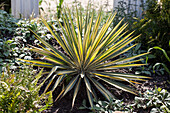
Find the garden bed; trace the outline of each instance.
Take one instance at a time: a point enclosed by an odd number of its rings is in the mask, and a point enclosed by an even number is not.
[[[85,108],[83,109],[78,109],[83,106],[82,104],[84,100],[88,100],[87,95],[85,90],[85,86],[82,86],[78,94],[79,95],[76,100],[75,103],[75,105],[72,110],[71,104],[72,106],[73,90],[63,98],[57,102],[54,102],[53,106],[49,109],[43,112],[48,113],[88,113],[92,111],[90,110]],[[168,74],[167,75],[161,76],[155,76],[148,80],[144,82],[141,82],[141,84],[136,84],[136,86],[135,87],[138,92],[140,92],[140,94],[144,93],[147,90],[152,90],[156,88],[154,87],[159,87],[163,89],[166,89],[169,93],[170,91],[170,82],[169,84],[167,80],[169,80],[170,78]],[[126,104],[130,104],[134,103],[134,100],[135,96],[139,96],[140,95],[135,95],[122,91],[110,86],[107,86],[107,87],[112,93],[113,91],[117,99],[122,100],[123,98],[123,100]],[[150,111],[152,107],[150,107],[145,109],[143,108],[135,108],[134,111],[138,113],[150,113]],[[128,73],[129,71],[124,69],[122,70],[117,70],[117,72],[123,72],[121,71]],[[58,92],[54,92],[54,96],[53,97],[55,101],[55,97],[57,97]],[[98,94],[99,98],[105,100],[98,91]],[[89,106],[89,103],[87,103],[87,106]]]
[[[86,17],[83,10],[71,13],[66,11],[62,16],[60,20],[53,20],[47,21],[43,19],[25,20],[17,20],[7,13],[1,10],[0,11],[0,36],[2,37],[0,40],[0,71],[6,72],[6,75],[0,73],[0,84],[3,88],[0,89],[0,102],[8,102],[10,107],[14,105],[16,106],[7,110],[17,110],[17,106],[21,108],[20,111],[24,110],[24,105],[27,106],[27,103],[23,103],[20,107],[17,100],[23,101],[24,95],[30,95],[29,91],[36,92],[35,97],[40,95],[45,91],[45,97],[41,98],[36,98],[39,103],[37,105],[34,97],[31,101],[32,108],[28,107],[29,111],[33,110],[45,113],[86,113],[94,111],[99,112],[127,111],[130,112],[144,113],[169,112],[170,100],[170,80],[169,69],[165,66],[169,64],[170,60],[168,56],[169,54],[168,47],[164,49],[157,47],[154,48],[161,50],[163,53],[160,58],[154,57],[158,55],[157,52],[148,55],[147,50],[148,48],[151,52],[150,46],[144,47],[143,46],[143,40],[139,38],[142,43],[135,47],[133,41],[138,37],[136,33],[132,38],[130,32],[124,32],[126,25],[122,19],[123,26],[115,22],[115,20],[113,25],[111,19],[107,21],[108,15],[101,11],[98,18],[96,12],[91,13],[91,8],[86,14]],[[3,99],[10,90],[1,84],[7,84],[15,92],[15,86],[18,92],[16,95],[11,95],[9,101],[5,101]],[[29,65],[33,64],[38,66],[33,69],[27,66],[26,71],[21,71],[24,66],[20,63],[23,62]],[[41,87],[40,90],[34,91],[38,84],[33,82],[34,76]],[[145,54],[149,59],[149,65],[143,65],[146,63],[143,59]],[[28,88],[24,83],[27,81],[26,76],[31,78],[27,84],[32,85]],[[100,14],[104,16],[101,20],[101,24],[99,26]],[[44,67],[44,72],[50,72],[43,75],[41,66]],[[73,97],[77,97],[75,99],[74,107],[72,108]],[[157,59],[161,59],[163,63],[157,63]],[[59,35],[52,35],[54,31]],[[17,80],[19,75],[23,79]],[[116,98],[111,98],[113,93]],[[95,23],[90,17],[94,17]],[[6,92],[5,96],[3,95],[4,89]],[[136,76],[135,74],[143,75],[141,76]],[[155,23],[153,18],[149,17]],[[45,105],[45,107],[40,106],[38,105]],[[75,15],[75,19],[71,17]],[[113,26],[116,28],[114,32]],[[150,37],[147,33],[146,37]],[[155,42],[151,43],[155,46]],[[24,84],[24,88],[20,86]],[[54,101],[52,105],[52,97]],[[6,64],[9,67],[6,69]],[[38,75],[35,77],[35,72]],[[133,88],[138,91],[133,91]],[[59,100],[55,101],[56,97]],[[0,105],[0,110],[3,109]],[[142,51],[140,47],[144,48]],[[82,18],[83,15],[86,19]],[[136,83],[134,86],[131,84]],[[64,37],[60,37],[61,34]],[[140,66],[137,69],[136,66]],[[38,47],[42,49],[37,49]],[[44,103],[43,101],[47,99]]]

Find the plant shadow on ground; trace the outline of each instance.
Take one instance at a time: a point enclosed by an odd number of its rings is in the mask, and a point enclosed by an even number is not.
[[[91,110],[87,109],[79,109],[82,105],[83,100],[88,100],[87,94],[86,93],[85,84],[82,84],[78,93],[78,95],[76,99],[74,107],[72,109],[72,100],[74,91],[72,90],[67,94],[62,99],[55,102],[54,102],[52,107],[42,113],[87,113],[92,112]],[[157,86],[167,90],[168,91],[170,91],[170,84],[168,81],[170,78],[167,73],[167,75],[161,76],[152,76],[152,79],[148,79],[147,81],[143,82],[140,83],[142,84],[136,84],[135,86],[137,91],[141,93],[142,93],[149,89],[153,89]],[[123,99],[126,104],[130,104],[134,102],[135,95],[131,94],[127,92],[125,92],[121,90],[119,90],[107,84],[104,84],[104,85],[108,90],[114,94],[116,98],[120,100]],[[146,109],[140,108],[135,109],[134,111],[138,113],[150,113],[151,107],[147,107]],[[59,87],[61,88],[56,89],[53,93],[53,99],[55,100],[59,93],[61,92],[62,86]],[[99,91],[96,91],[97,95],[100,100],[105,100],[102,95],[101,95]],[[130,73],[129,72],[129,71],[125,69],[118,69],[120,70],[116,70],[116,72]],[[40,94],[42,93],[45,88],[46,84],[44,84],[44,85],[41,89]],[[87,106],[90,106],[89,102],[88,104],[87,102]],[[43,77],[42,79],[44,79]]]
[[[62,90],[62,86],[61,86],[54,91],[53,94],[53,100],[56,102],[54,102],[52,107],[48,110],[44,111],[44,113],[87,113],[91,111],[87,109],[80,110],[79,107],[82,106],[82,103],[84,99],[88,100],[87,95],[85,89],[85,84],[82,84],[79,90],[78,95],[76,99],[74,107],[72,109],[72,100],[74,91],[72,90],[71,89],[70,93],[66,94],[64,97],[57,101],[55,101],[56,98],[61,91]],[[41,89],[40,94],[43,93],[44,88],[45,90],[45,84]]]

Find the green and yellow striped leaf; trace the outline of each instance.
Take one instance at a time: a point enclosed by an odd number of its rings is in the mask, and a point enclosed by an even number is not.
[[[143,53],[135,56],[127,57],[118,57],[131,49],[137,45],[137,44],[130,45],[141,35],[133,37],[133,34],[135,31],[130,32],[126,30],[128,23],[122,24],[124,20],[123,18],[113,29],[109,30],[112,23],[116,15],[116,13],[110,15],[103,25],[101,25],[103,17],[102,16],[102,9],[100,9],[96,17],[95,11],[88,6],[84,16],[82,11],[75,7],[75,12],[70,10],[69,8],[63,9],[63,13],[61,17],[62,23],[57,17],[57,22],[59,27],[61,31],[57,33],[54,26],[49,24],[46,20],[42,18],[42,21],[47,28],[64,51],[63,53],[48,43],[46,41],[31,30],[35,35],[35,36],[41,43],[38,48],[30,45],[29,51],[30,50],[38,53],[44,57],[39,60],[32,60],[18,59],[18,61],[23,62],[28,65],[31,65],[48,68],[52,68],[50,72],[40,73],[41,74],[47,74],[46,79],[40,84],[43,84],[48,81],[44,93],[48,91],[53,82],[54,84],[52,90],[53,91],[57,88],[62,84],[64,87],[58,95],[56,100],[63,98],[74,86],[74,91],[72,103],[72,108],[73,108],[81,83],[85,83],[87,94],[91,108],[93,109],[93,98],[97,100],[94,88],[91,86],[95,86],[100,92],[108,101],[114,97],[111,92],[100,83],[102,81],[124,91],[129,92],[133,94],[138,94],[135,90],[125,85],[120,82],[125,82],[132,85],[139,84],[139,81],[144,81],[150,78],[145,76],[122,73],[116,73],[112,70],[123,68],[142,66],[147,65],[139,63],[143,60],[141,57],[150,53]],[[67,83],[66,87],[61,83]],[[35,79],[37,80],[40,76]]]
[[[75,89],[74,90],[73,98],[72,103],[72,108],[73,108],[76,97],[80,87],[81,83],[81,77],[80,77],[77,84],[76,85]]]

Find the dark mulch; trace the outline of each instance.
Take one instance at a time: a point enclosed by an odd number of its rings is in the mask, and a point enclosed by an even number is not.
[[[148,89],[154,89],[155,87],[159,87],[165,89],[170,92],[170,75],[164,75],[162,76],[154,76],[149,80],[148,80],[145,82],[139,85],[137,85],[137,90],[142,92],[147,90]]]
[[[72,90],[68,93],[61,99],[55,102],[54,102],[53,106],[50,109],[45,111],[47,113],[88,113],[91,111],[87,109],[80,110],[79,107],[83,106],[82,105],[82,101],[85,100],[83,99],[88,100],[87,95],[85,91],[85,86],[83,83],[80,88],[77,96],[76,99],[73,109],[72,106],[72,101],[74,90]],[[55,100],[61,89],[57,90],[55,90],[53,94],[54,99],[53,97],[54,101]]]

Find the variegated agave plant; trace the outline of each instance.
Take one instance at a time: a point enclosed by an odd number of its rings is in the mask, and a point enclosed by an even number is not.
[[[66,95],[70,90],[74,88],[74,92],[73,96],[72,105],[73,106],[81,84],[85,83],[87,94],[91,107],[93,107],[93,101],[96,97],[92,86],[99,90],[104,97],[108,100],[113,96],[99,81],[103,81],[115,87],[133,94],[136,94],[136,91],[130,87],[120,82],[122,81],[127,82],[133,85],[137,81],[141,81],[148,77],[142,76],[122,73],[116,73],[112,71],[118,69],[122,68],[126,68],[145,65],[136,62],[142,61],[138,58],[148,53],[145,53],[131,57],[125,58],[118,58],[118,56],[126,52],[137,45],[135,44],[129,47],[126,46],[140,36],[134,37],[132,36],[133,32],[127,35],[127,31],[124,31],[127,26],[127,23],[121,26],[121,20],[112,30],[108,30],[116,14],[110,16],[104,24],[100,26],[101,19],[102,19],[100,10],[96,19],[94,19],[94,13],[87,10],[85,16],[82,16],[82,12],[77,10],[74,14],[74,18],[72,20],[72,14],[68,8],[61,17],[63,24],[58,20],[59,25],[62,31],[62,35],[54,32],[52,25],[50,26],[43,18],[42,20],[51,33],[66,53],[66,54],[62,53],[57,49],[49,44],[43,39],[36,34],[36,38],[43,44],[39,48],[31,46],[31,50],[40,54],[44,56],[44,61],[34,60],[30,60],[18,59],[24,61],[28,64],[33,64],[36,66],[52,68],[51,73],[50,71],[43,83],[48,79],[51,78],[48,83],[44,91],[45,93],[49,88],[53,81],[54,83],[52,90],[53,91],[57,88],[59,84],[63,81],[65,77],[70,76],[71,79],[64,89],[61,92],[56,99],[57,100],[62,97]]]

